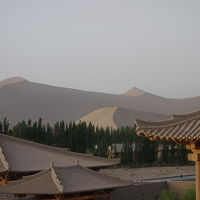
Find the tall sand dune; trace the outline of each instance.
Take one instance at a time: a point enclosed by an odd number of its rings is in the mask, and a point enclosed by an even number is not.
[[[145,92],[135,87],[133,87],[133,88],[122,94],[122,95],[133,96],[141,96],[145,94]]]
[[[12,77],[14,78],[9,78],[2,81],[0,81],[0,88],[11,84],[18,83],[23,81],[27,81],[26,80],[20,77]]]
[[[105,128],[108,127],[108,126],[113,128],[114,129],[122,127],[133,127],[134,125],[134,118],[138,118],[146,120],[163,120],[169,118],[167,115],[158,114],[139,111],[128,109],[119,108],[115,107],[105,107],[107,108],[102,108],[92,112],[81,118],[80,121],[83,121],[87,123],[88,124],[91,122],[93,125]],[[78,119],[77,122],[79,121]]]
[[[37,120],[40,116],[45,121],[52,123],[59,120],[72,121],[76,121],[94,111],[107,107],[115,107],[127,110],[132,110],[147,113],[161,114],[163,115],[180,114],[200,110],[200,97],[189,98],[185,99],[173,99],[165,98],[146,92],[139,92],[139,88],[133,96],[127,95],[118,95],[94,92],[83,91],[74,89],[57,87],[48,85],[30,82],[22,78],[16,78],[8,79],[1,82],[0,93],[0,117],[8,117],[12,125],[18,121],[30,119]],[[146,116],[145,113],[142,118]]]
[[[102,108],[90,113],[87,115],[81,118],[80,121],[83,121],[87,123],[88,125],[91,122],[93,125],[104,128],[108,127],[112,127],[113,129],[117,129],[117,126],[115,122],[114,121],[114,117],[113,119],[114,114],[117,109],[117,107],[104,107],[106,108]]]

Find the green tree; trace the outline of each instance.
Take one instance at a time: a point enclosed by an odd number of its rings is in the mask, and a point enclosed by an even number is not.
[[[9,122],[6,116],[3,120],[3,133],[6,134],[9,132]]]
[[[159,199],[162,200],[178,200],[178,196],[176,195],[177,194],[169,190],[165,190],[161,192],[160,197]]]
[[[196,195],[195,188],[193,187],[191,188],[189,188],[180,200],[195,200],[196,199]]]
[[[3,124],[1,120],[0,123],[0,133],[3,133]]]

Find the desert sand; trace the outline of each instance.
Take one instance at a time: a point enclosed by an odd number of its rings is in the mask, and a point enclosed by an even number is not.
[[[79,120],[84,121],[88,124],[91,122],[93,125],[105,128],[108,127],[113,127],[111,128],[116,129],[117,127],[116,123],[115,123],[113,118],[114,114],[117,109],[117,107],[104,107],[106,108],[99,109],[96,111],[90,113],[84,117],[83,117]]]
[[[128,109],[121,108],[117,107],[104,107],[106,108],[99,109],[95,111],[88,114],[80,119],[81,121],[85,121],[88,125],[91,122],[93,125],[105,128],[109,126],[110,127],[114,129],[119,128],[123,126],[124,127],[128,126],[129,127],[133,127],[134,125],[134,118],[137,118],[145,120],[158,120],[167,119],[168,117],[169,116],[159,114],[146,112]],[[79,122],[79,120],[76,121]]]
[[[124,124],[133,125],[133,117],[145,119],[144,117],[148,116],[148,120],[162,120],[164,116],[167,117],[172,114],[180,114],[194,111],[200,109],[200,97],[189,98],[185,99],[173,99],[165,98],[139,90],[134,88],[127,93],[121,95],[109,94],[77,90],[69,88],[64,88],[31,82],[20,77],[8,79],[0,82],[0,97],[1,95],[0,108],[1,112],[0,117],[8,117],[11,124],[15,124],[18,121],[30,119],[37,120],[40,116],[45,121],[52,123],[62,120],[67,122],[72,121],[76,121],[89,114],[90,113],[106,107],[117,108],[114,114],[113,120],[109,120],[115,122],[116,126],[120,126]],[[104,116],[99,121],[104,120]]]
[[[140,96],[145,94],[145,92],[135,87],[131,89],[124,93],[123,94],[123,95],[132,96]]]
[[[18,83],[26,80],[20,77],[12,77],[14,78],[9,78],[2,81],[0,81],[0,88],[11,84]]]
[[[195,169],[194,166],[178,166],[174,167],[157,167],[139,168],[125,168],[107,169],[102,169],[101,172],[102,173],[115,177],[117,177],[121,179],[132,181],[139,181],[143,179],[156,178],[166,177],[175,176],[186,175],[190,175],[195,173]]]

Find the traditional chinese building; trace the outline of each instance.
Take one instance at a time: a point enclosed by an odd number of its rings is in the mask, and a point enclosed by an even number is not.
[[[74,200],[95,199],[111,199],[111,192],[116,188],[128,186],[130,185],[130,182],[125,181],[115,178],[104,175],[90,169],[83,167],[79,165],[68,167],[56,167],[51,164],[49,168],[33,175],[27,176],[20,180],[10,182],[6,185],[0,187],[0,193],[13,195],[16,197],[22,197],[34,195],[39,199],[53,200],[54,199]]]
[[[188,114],[182,115],[174,115],[168,120],[157,122],[152,122],[144,121],[136,119],[135,122],[137,127],[136,130],[137,134],[148,138],[151,140],[160,140],[173,141],[179,144],[185,145],[192,153],[188,155],[189,160],[194,161],[195,161],[196,171],[196,200],[200,200],[200,111],[199,111]]]
[[[71,166],[77,163],[77,161],[84,167],[90,168],[95,170],[101,168],[107,167],[119,164],[119,159],[113,159],[101,158],[86,154],[72,152],[64,148],[53,147],[21,139],[6,135],[0,133],[0,172],[2,184],[8,180],[21,178],[21,176],[32,174],[49,168],[49,163],[53,162],[56,166],[63,167]]]

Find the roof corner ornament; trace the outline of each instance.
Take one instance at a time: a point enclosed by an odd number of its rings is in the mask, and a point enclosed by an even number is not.
[[[53,161],[51,161],[50,164],[50,165],[51,170],[54,166]]]
[[[79,166],[79,160],[76,160],[76,165]]]
[[[5,171],[8,171],[9,170],[9,166],[7,161],[6,160],[1,147],[0,148],[0,158],[5,168]]]
[[[59,178],[57,176],[53,167],[53,162],[50,163],[51,169],[50,167],[51,171],[51,174],[52,178],[60,193],[63,193],[64,191],[64,189],[60,182]]]

